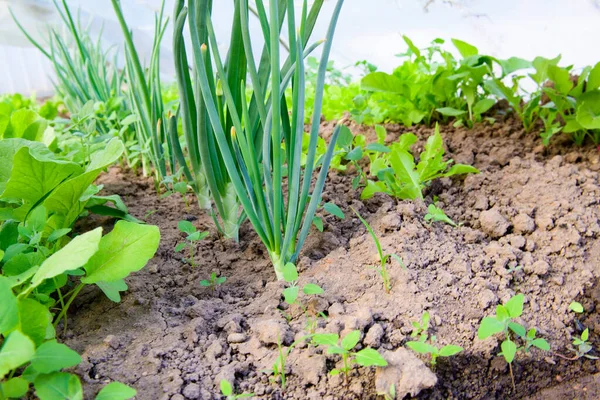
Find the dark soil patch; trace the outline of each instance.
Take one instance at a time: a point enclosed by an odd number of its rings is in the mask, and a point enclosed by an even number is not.
[[[586,359],[567,361],[554,354],[572,355],[568,349],[572,335],[580,332],[573,313],[568,311],[569,302],[577,299],[587,310],[578,320],[589,329],[593,345],[600,347],[600,222],[599,151],[595,148],[578,148],[560,143],[545,149],[534,135],[524,134],[516,121],[509,119],[491,126],[481,125],[472,130],[441,127],[451,159],[475,165],[482,173],[465,179],[443,179],[428,190],[426,202],[397,201],[381,194],[363,203],[350,187],[351,175],[330,174],[324,197],[346,211],[346,220],[325,216],[325,232],[314,231],[309,237],[299,264],[302,282],[317,282],[326,293],[306,306],[312,312],[326,312],[328,319],[319,321],[317,331],[344,333],[357,328],[364,332],[362,343],[388,353],[404,346],[412,331],[411,321],[417,321],[425,310],[432,314],[432,329],[440,344],[458,344],[466,349],[460,355],[439,361],[435,371],[439,383],[416,396],[422,399],[599,398],[598,377],[600,362]],[[130,289],[120,305],[109,302],[95,289],[81,295],[72,309],[66,343],[82,354],[84,361],[76,370],[85,381],[86,398],[91,398],[107,381],[118,380],[136,387],[139,399],[219,399],[218,383],[222,378],[235,382],[236,390],[256,393],[256,399],[376,399],[375,369],[354,368],[348,381],[326,373],[340,363],[338,359],[306,345],[294,349],[288,360],[288,386],[285,392],[265,374],[277,355],[277,335],[286,345],[305,334],[307,319],[298,310],[285,308],[267,254],[247,223],[242,229],[239,244],[218,238],[210,216],[193,205],[188,210],[180,197],[158,198],[149,182],[115,168],[100,178],[107,193],[120,193],[133,215],[161,228],[162,244],[148,267],[128,279]],[[551,343],[552,353],[536,351],[518,356],[513,366],[517,389],[514,393],[507,365],[499,356],[498,339],[478,340],[476,334],[480,319],[516,293],[524,293],[527,300],[522,321]],[[352,205],[372,224],[386,250],[403,256],[407,271],[394,264],[390,267],[393,289],[387,295],[376,272],[368,267],[377,263],[374,244],[359,221],[351,216]],[[178,220],[191,219],[198,228],[211,231],[211,237],[197,245],[197,268],[191,268],[173,248],[183,238],[176,228]],[[423,217],[433,195],[438,195],[443,208],[461,227],[425,223]],[[213,292],[198,285],[215,270],[228,281]],[[408,129],[389,125],[390,141]],[[413,129],[423,142],[433,130],[422,127]],[[371,129],[353,126],[353,130],[373,135]],[[523,267],[512,273],[508,270],[519,265]]]

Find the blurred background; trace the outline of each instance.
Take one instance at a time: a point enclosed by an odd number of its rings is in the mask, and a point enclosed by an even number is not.
[[[350,73],[356,61],[367,60],[388,73],[401,62],[395,55],[407,50],[401,35],[407,35],[419,47],[424,47],[435,38],[464,40],[478,47],[481,53],[503,58],[514,56],[532,60],[535,56],[553,57],[562,53],[561,65],[574,65],[576,69],[595,63],[598,59],[596,43],[600,33],[600,2],[594,0],[346,0],[336,33],[332,57],[338,68],[347,68]],[[61,27],[59,16],[56,12],[52,0],[0,0],[0,93],[20,92],[28,95],[34,93],[41,97],[53,94],[51,67],[49,61],[29,43],[12,20],[9,8],[25,28],[37,40],[43,42],[49,27]],[[83,25],[88,25],[93,37],[102,33],[103,45],[107,48],[122,45],[122,35],[109,0],[67,0],[73,11],[78,10]],[[148,58],[151,50],[155,13],[161,6],[161,0],[121,0],[128,24],[133,28],[134,38],[142,56]],[[224,51],[227,47],[229,23],[226,16],[231,15],[233,0],[215,1],[216,26],[220,44]],[[163,79],[173,80],[170,30],[162,43],[161,64]],[[324,36],[333,2],[326,0],[320,21],[313,36],[315,40]],[[174,0],[166,0],[165,15],[171,15]],[[260,36],[258,25],[254,20],[254,35]]]

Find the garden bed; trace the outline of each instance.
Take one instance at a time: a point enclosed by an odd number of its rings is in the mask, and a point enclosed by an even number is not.
[[[429,311],[438,344],[457,344],[465,349],[461,354],[438,360],[436,385],[419,393],[418,399],[550,398],[564,392],[573,398],[600,398],[597,382],[600,362],[583,358],[570,362],[556,355],[570,356],[571,335],[580,334],[581,325],[589,327],[592,344],[600,347],[600,284],[600,188],[599,184],[600,152],[594,147],[578,147],[558,141],[545,149],[535,134],[526,135],[519,122],[510,118],[492,125],[478,125],[473,129],[441,127],[449,158],[477,167],[481,173],[462,180],[445,178],[434,183],[426,192],[426,201],[399,201],[382,194],[364,202],[351,186],[352,173],[331,172],[322,198],[335,203],[347,214],[344,221],[327,214],[323,233],[313,228],[298,264],[301,282],[317,283],[326,291],[307,304],[308,313],[325,312],[327,319],[320,319],[318,331],[341,333],[357,328],[365,333],[361,343],[376,348],[389,360],[397,358],[414,366],[396,387],[399,394],[431,383],[422,364],[414,364],[413,352],[391,354],[411,339],[412,321],[418,321],[425,310]],[[132,215],[160,227],[162,238],[159,250],[147,267],[127,280],[129,290],[120,304],[111,303],[96,288],[83,293],[73,305],[64,342],[82,355],[83,361],[75,370],[83,380],[87,399],[108,381],[117,380],[137,388],[139,399],[220,399],[218,385],[222,378],[234,383],[238,392],[255,392],[256,398],[325,399],[376,399],[376,382],[384,378],[375,368],[354,368],[347,382],[342,375],[327,375],[339,360],[310,346],[298,345],[288,357],[288,380],[285,392],[264,371],[270,368],[278,354],[277,339],[288,345],[305,334],[307,318],[299,309],[286,307],[280,295],[284,284],[276,281],[270,261],[261,242],[246,223],[241,229],[239,244],[218,238],[211,216],[192,204],[188,210],[180,197],[158,198],[152,182],[115,167],[99,179],[107,192],[121,195]],[[551,352],[534,351],[518,355],[513,365],[516,388],[514,393],[507,364],[499,354],[497,339],[478,340],[476,332],[482,317],[494,314],[496,305],[504,302],[516,293],[525,293],[526,301],[522,323],[533,328],[551,344]],[[406,271],[393,262],[389,268],[392,285],[391,294],[386,294],[378,273],[370,267],[377,263],[375,245],[359,220],[352,215],[351,205],[372,225],[386,250],[402,256]],[[212,235],[197,244],[196,267],[192,268],[174,248],[183,238],[176,225],[185,218]],[[435,194],[449,217],[461,225],[456,228],[440,223],[428,224],[422,219]],[[406,131],[416,133],[421,147],[433,129],[422,127],[410,128],[387,126],[389,141]],[[228,280],[213,291],[198,284],[214,271]],[[567,309],[572,300],[582,303],[586,311],[578,316]],[[352,130],[375,138],[370,128],[353,125]],[[558,385],[554,394],[534,394]],[[94,219],[87,222],[110,225],[111,221]],[[331,128],[323,126],[324,137]]]

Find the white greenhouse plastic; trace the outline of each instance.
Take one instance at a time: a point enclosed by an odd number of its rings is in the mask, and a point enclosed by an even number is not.
[[[440,0],[432,2],[425,12],[424,5],[431,2],[424,0],[346,0],[337,30],[332,58],[340,68],[351,65],[356,61],[366,59],[388,72],[399,62],[394,55],[406,50],[400,35],[406,34],[420,47],[437,37],[448,39],[454,37],[468,40],[485,53],[500,57],[517,56],[530,59],[538,55],[549,57],[563,53],[563,65],[575,64],[576,68],[595,63],[599,59],[594,43],[600,35],[600,8],[597,0],[566,1],[562,0],[510,0],[500,2],[496,0]],[[25,27],[39,39],[44,36],[48,26],[60,26],[52,0],[0,0],[0,93],[19,92],[26,94],[36,93],[41,96],[52,94],[51,65],[35,48],[31,47],[12,20],[9,11],[9,6]],[[121,45],[122,37],[109,0],[67,0],[74,11],[79,7],[82,20],[89,21],[93,33],[97,33],[104,26],[103,41],[106,46]],[[134,37],[143,57],[149,55],[153,29],[153,14],[160,6],[161,0],[121,0],[128,24],[134,29]],[[234,0],[215,0],[215,14],[217,18],[217,33],[223,45],[227,44],[228,18]],[[172,74],[170,32],[167,32],[161,52],[162,72],[167,80]],[[321,21],[316,27],[315,38],[323,37],[327,24],[327,15],[331,12],[332,2],[326,0]],[[166,0],[166,14],[171,15],[173,0]]]

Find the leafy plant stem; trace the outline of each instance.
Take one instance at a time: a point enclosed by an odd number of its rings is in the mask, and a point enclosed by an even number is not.
[[[60,314],[59,315],[55,320],[53,325],[54,325],[55,329],[60,320],[64,317],[65,317],[65,330],[66,328],[66,315],[69,308],[71,304],[75,298],[83,288],[85,285],[84,283],[80,283],[74,290],[66,304],[62,309]]]

